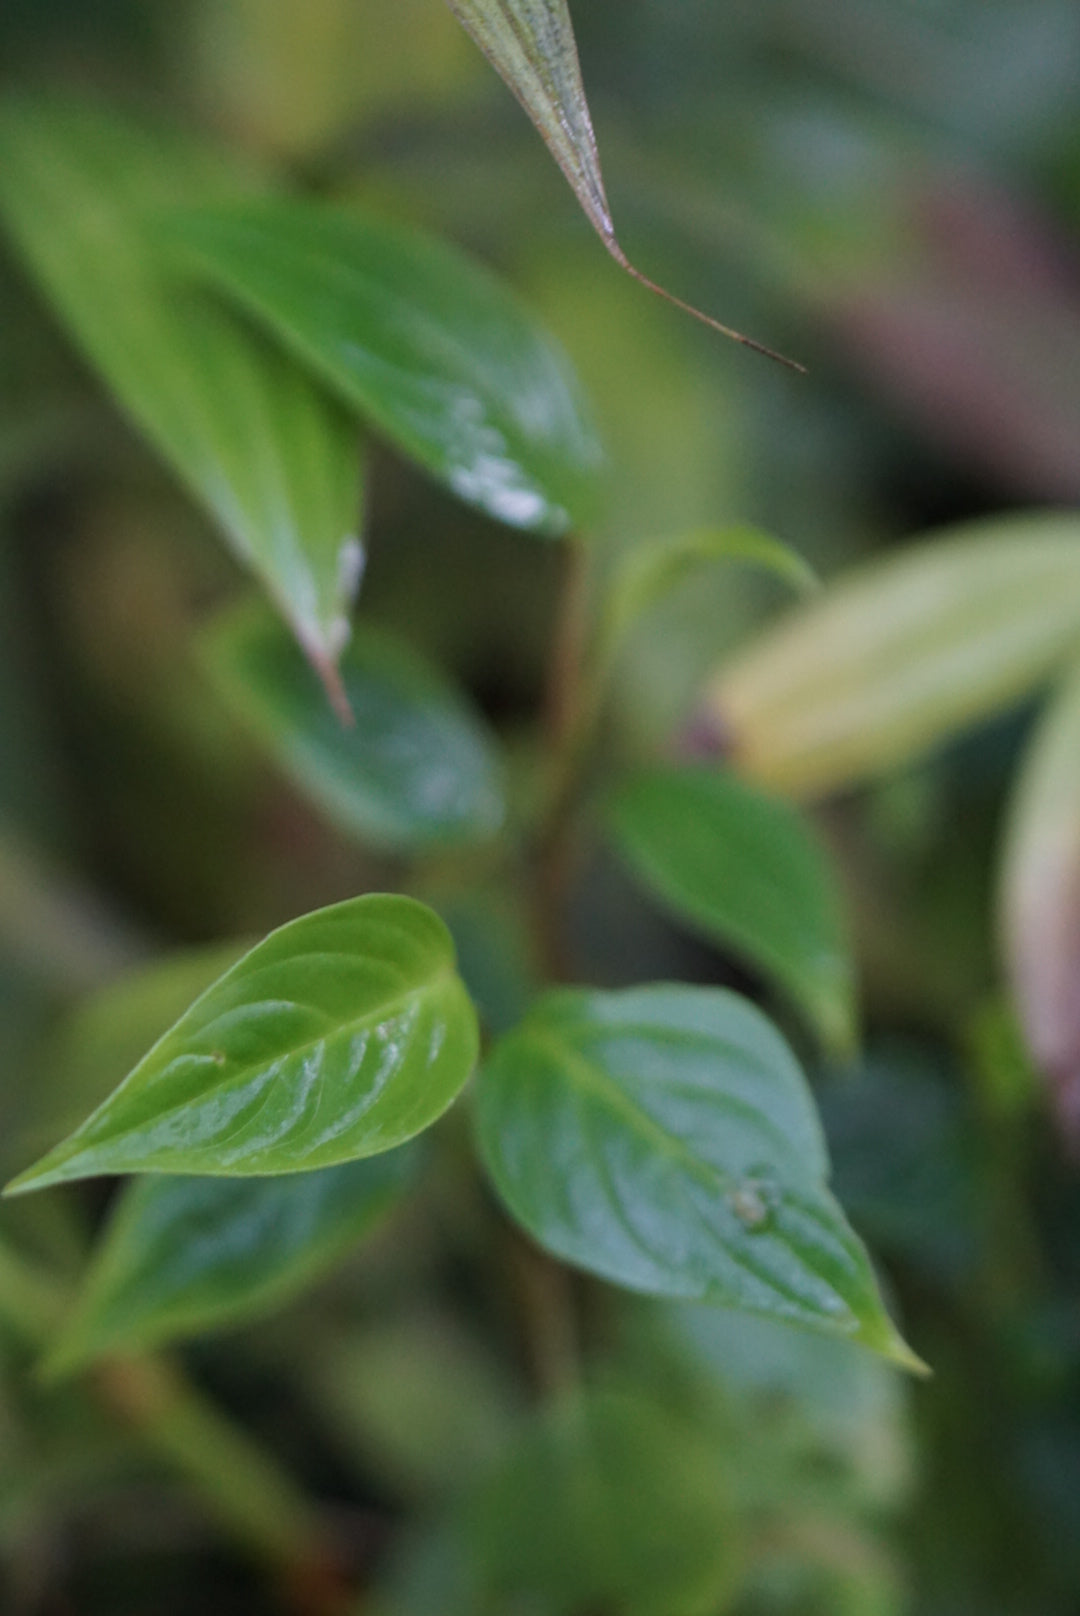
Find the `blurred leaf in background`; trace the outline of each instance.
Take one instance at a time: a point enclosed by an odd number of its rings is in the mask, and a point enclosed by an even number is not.
[[[710,337],[615,271],[535,132],[440,0],[187,0],[180,5],[12,0],[0,10],[3,92],[107,103],[126,126],[175,126],[212,157],[211,195],[175,196],[205,224],[252,164],[288,195],[288,218],[389,220],[395,239],[445,238],[432,263],[479,259],[478,330],[490,296],[535,311],[564,401],[558,467],[531,466],[542,504],[588,522],[587,608],[615,577],[649,577],[657,534],[763,532],[805,559],[823,590],[795,607],[764,569],[707,564],[667,578],[613,659],[584,804],[565,856],[567,957],[614,994],[657,980],[754,990],[756,961],[729,926],[687,924],[686,876],[670,918],[603,847],[602,805],[621,782],[680,775],[715,670],[753,696],[711,733],[728,770],[807,799],[839,879],[861,991],[862,1054],[849,1072],[832,1071],[793,1016],[790,1029],[824,1119],[836,1193],[890,1311],[936,1373],[910,1385],[858,1345],[697,1304],[636,1297],[557,1266],[506,1222],[472,1168],[464,1113],[439,1123],[416,1195],[281,1310],[177,1346],[199,1400],[194,1444],[157,1379],[103,1373],[44,1389],[34,1369],[110,1220],[150,1238],[136,1189],[80,1184],[0,1206],[0,1607],[23,1616],[280,1610],[341,1614],[339,1570],[378,1616],[642,1609],[762,1616],[1074,1616],[1080,1576],[1080,1192],[1034,1068],[1069,1071],[1073,1003],[1070,678],[1077,636],[1080,14],[1072,0],[593,1],[570,8],[610,203],[629,256],[683,296],[810,364],[802,379]],[[419,742],[405,771],[379,769],[380,840],[363,749],[290,675],[291,717],[230,707],[195,648],[241,620],[249,580],[215,541],[216,501],[189,503],[114,409],[7,247],[0,269],[0,1125],[9,1172],[56,1142],[123,1073],[97,1064],[123,1026],[124,973],[143,962],[148,1021],[118,1062],[125,1070],[229,963],[229,942],[358,893],[406,889],[443,915],[490,1036],[512,1039],[544,975],[532,944],[535,862],[501,863],[544,775],[544,687],[567,556],[428,480],[403,432],[384,427],[363,468],[366,569],[357,647],[394,645],[392,687],[411,719],[445,702],[464,720],[451,756]],[[357,404],[285,327],[295,310],[263,308],[177,248],[177,219],[151,245],[212,319],[348,431],[350,475],[327,479],[325,560],[357,525]],[[420,844],[399,799],[440,760],[463,840]],[[237,1530],[238,1475],[271,1512],[273,1531]],[[100,1402],[100,1386],[142,1387],[149,1426]],[[197,423],[243,424],[211,376]],[[339,573],[324,567],[322,628],[346,615]],[[84,296],[95,258],[89,247],[60,267]],[[1014,1010],[993,934],[1002,916]],[[671,1553],[647,1553],[654,1521]],[[268,275],[262,246],[243,273]]]

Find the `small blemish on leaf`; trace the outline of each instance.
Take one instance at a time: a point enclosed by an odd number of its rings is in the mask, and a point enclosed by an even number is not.
[[[763,1232],[770,1225],[778,1197],[777,1188],[768,1179],[751,1177],[743,1180],[728,1193],[727,1202],[745,1228],[752,1233]]]

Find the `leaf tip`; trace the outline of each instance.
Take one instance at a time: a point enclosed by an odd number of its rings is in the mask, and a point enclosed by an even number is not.
[[[92,1175],[77,1168],[71,1170],[70,1163],[80,1152],[66,1148],[68,1141],[63,1141],[30,1166],[7,1183],[0,1192],[0,1196],[11,1199],[42,1189],[49,1188],[69,1180]]]
[[[355,716],[338,666],[335,660],[326,652],[304,646],[310,661],[321,681],[331,706],[344,729],[355,728]]]
[[[613,239],[605,244],[614,258],[627,273],[649,291],[717,333],[763,356],[800,375],[809,374],[806,366],[755,339],[724,324],[652,280],[632,264]]]
[[[0,1198],[13,1199],[40,1189],[49,1187],[60,1180],[58,1175],[42,1169],[43,1163],[26,1170],[7,1183],[0,1192]]]
[[[887,1315],[882,1313],[879,1319],[861,1333],[860,1338],[863,1343],[896,1367],[921,1379],[933,1376],[933,1370],[906,1342]]]

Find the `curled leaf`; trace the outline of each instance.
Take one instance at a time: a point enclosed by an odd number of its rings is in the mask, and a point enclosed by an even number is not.
[[[721,669],[707,691],[697,733],[712,730],[717,746],[757,783],[797,796],[817,797],[878,776],[919,756],[965,727],[1008,708],[1028,695],[1080,644],[1080,517],[1039,513],[973,523],[854,570],[784,618]]]
[[[1080,1147],[1080,672],[1072,673],[1040,724],[1019,778],[1012,807],[1001,879],[1001,932],[1007,967],[1023,1028],[1035,1060],[1049,1079],[1060,1123],[1071,1143]]]
[[[628,260],[616,235],[605,189],[593,127],[583,84],[573,28],[566,0],[446,0],[451,9],[494,66],[532,120],[570,184],[580,204],[609,253],[624,270],[651,291],[727,337],[800,372],[802,366],[749,337],[711,318],[650,280]]]
[[[622,560],[610,584],[600,636],[600,660],[610,662],[640,618],[671,591],[703,569],[720,564],[741,564],[762,568],[804,595],[817,588],[817,575],[801,555],[780,540],[752,527],[744,525],[718,529],[700,529],[633,548]]]

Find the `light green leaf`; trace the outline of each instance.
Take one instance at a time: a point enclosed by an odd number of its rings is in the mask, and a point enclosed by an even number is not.
[[[66,1373],[110,1351],[133,1351],[234,1325],[274,1310],[328,1270],[394,1207],[416,1178],[417,1147],[407,1145],[374,1158],[276,1178],[146,1177],[127,1187],[113,1213],[75,1309],[45,1365],[50,1374]]]
[[[5,1163],[31,1159],[75,1127],[108,1096],[148,1049],[191,1004],[251,946],[250,939],[176,951],[126,971],[80,1001],[57,1024],[44,1049],[38,1079],[31,1087],[12,1149],[4,1152]]]
[[[244,607],[214,626],[206,642],[206,661],[223,696],[260,737],[289,777],[341,828],[375,846],[404,851],[456,844],[495,835],[503,822],[504,806],[495,742],[461,696],[431,667],[403,644],[367,628],[358,629],[338,668],[353,722],[343,726],[324,701],[316,679],[272,617],[261,609]]]
[[[785,803],[756,791],[727,770],[693,767],[653,769],[635,776],[613,797],[610,819],[618,847],[641,879],[671,910],[778,981],[811,1020],[826,1043],[840,1054],[851,1053],[855,1042],[854,971],[835,883],[822,850],[803,818]]]
[[[741,771],[768,787],[806,798],[821,795],[892,770],[968,725],[1019,702],[1080,644],[1080,516],[1039,513],[977,522],[858,569],[783,620],[722,668],[707,694],[704,715]]]
[[[545,1409],[525,1430],[472,1505],[471,1524],[479,1581],[491,1598],[485,1609],[542,1611],[547,1616],[574,1616],[583,1611],[618,1611],[623,1616],[721,1616],[737,1591],[743,1569],[739,1525],[719,1452],[705,1434],[654,1401],[605,1389]]]
[[[411,898],[369,894],[309,914],[274,931],[201,996],[81,1127],[7,1188],[12,1194],[98,1174],[147,1171],[253,1177],[323,1167],[387,1151],[425,1129],[450,1105],[470,1074],[477,1051],[476,1015],[455,971],[452,942],[439,917]]]
[[[295,201],[267,202],[183,215],[170,226],[178,261],[256,318],[378,429],[466,500],[511,525],[555,535],[589,524],[596,512],[601,451],[566,359],[494,277],[439,241],[351,210]]]
[[[611,657],[640,617],[667,594],[700,569],[720,563],[740,563],[762,567],[782,581],[805,593],[816,588],[819,581],[808,563],[788,545],[753,527],[740,526],[716,530],[701,530],[633,548],[625,557],[610,584],[601,635],[605,662]]]
[[[1000,923],[1005,959],[1020,1019],[1034,1059],[1050,1081],[1061,1125],[1071,1140],[1080,1140],[1080,667],[1070,674],[1039,724],[1019,776],[1011,809],[1000,881]]]
[[[556,1256],[616,1283],[649,1294],[705,1300],[857,1340],[908,1367],[919,1366],[885,1315],[866,1253],[827,1189],[827,1154],[809,1091],[796,1060],[776,1030],[750,1003],[722,989],[652,986],[616,993],[563,990],[546,994],[517,1030],[500,1041],[482,1071],[477,1094],[478,1135],[484,1163],[506,1207],[537,1241]]]
[[[221,161],[176,139],[150,133],[104,112],[58,102],[9,100],[0,107],[0,215],[28,266],[78,345],[132,419],[216,519],[232,548],[267,588],[313,662],[332,686],[334,663],[348,636],[348,611],[359,580],[362,552],[357,534],[361,486],[359,433],[350,415],[271,345],[202,293],[179,287],[160,258],[160,215],[169,207],[208,204],[240,189]]]
[[[647,278],[628,261],[615,233],[584,88],[571,19],[566,0],[446,0],[449,5],[529,115],[570,184],[580,204],[609,253],[622,268],[650,290],[727,337],[801,372],[803,367],[695,309]]]

